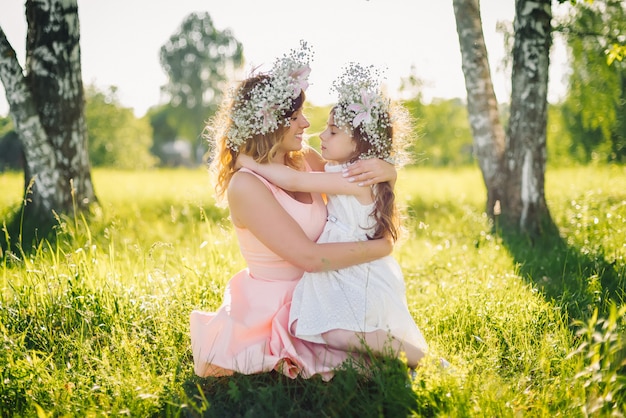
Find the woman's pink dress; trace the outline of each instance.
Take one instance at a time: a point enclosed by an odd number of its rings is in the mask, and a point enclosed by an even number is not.
[[[288,332],[288,321],[293,291],[305,271],[280,258],[257,239],[249,230],[235,227],[241,252],[249,267],[234,275],[226,287],[222,305],[216,312],[193,311],[190,316],[190,331],[195,373],[201,377],[230,375],[234,372],[249,374],[276,370],[294,378],[299,374],[305,378],[319,373],[326,381],[332,377],[332,370],[341,364],[347,357],[347,353],[330,349],[323,345],[297,339]],[[297,201],[282,190],[250,171],[242,169],[257,176],[272,192],[279,203],[297,222],[312,241],[316,241],[323,229],[327,216],[326,207],[320,195],[312,194],[314,203],[308,204]]]

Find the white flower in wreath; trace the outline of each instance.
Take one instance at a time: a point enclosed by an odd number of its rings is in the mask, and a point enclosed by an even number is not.
[[[361,103],[353,103],[348,106],[347,110],[352,111],[356,113],[352,123],[353,127],[358,127],[362,122],[366,125],[372,122],[372,110],[375,103],[376,93],[369,92],[365,89],[361,89],[360,93],[361,97]]]
[[[307,65],[305,65],[293,71],[291,74],[294,80],[294,92],[293,96],[294,98],[300,95],[301,92],[306,90],[309,87],[308,78],[311,72],[311,68]]]
[[[276,115],[275,114],[277,106],[273,106],[267,103],[265,103],[263,107],[257,111],[256,116],[261,119],[262,123],[260,129],[261,132],[265,132],[277,125]]]

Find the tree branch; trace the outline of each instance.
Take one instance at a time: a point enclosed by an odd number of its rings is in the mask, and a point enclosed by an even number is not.
[[[553,28],[553,32],[558,32],[568,36],[587,37],[599,37],[605,39],[608,43],[613,44],[624,45],[623,41],[617,37],[613,36],[608,36],[605,34],[599,32],[589,31],[580,31],[567,26],[568,25],[558,25]]]
[[[0,27],[0,79],[4,86],[7,100],[11,108],[20,104],[25,99],[24,91],[26,89],[23,70],[18,61],[15,51],[9,42],[1,26]]]
[[[35,176],[42,171],[42,167],[47,168],[47,173],[51,172],[56,163],[54,151],[51,145],[47,140],[47,136],[37,112],[32,95],[26,83],[24,72],[17,59],[15,51],[9,42],[1,26],[0,27],[0,78],[4,86],[8,103],[10,107],[10,113],[14,121],[15,129],[22,144],[25,156],[27,173]],[[38,176],[36,187],[42,194],[49,193],[49,189],[53,191],[56,180],[53,176]],[[53,208],[44,208],[48,211]],[[48,202],[44,199],[44,203]]]

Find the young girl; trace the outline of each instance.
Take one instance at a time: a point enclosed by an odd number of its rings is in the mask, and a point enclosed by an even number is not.
[[[397,241],[399,227],[393,187],[388,181],[369,187],[361,187],[342,178],[342,171],[350,164],[360,159],[379,158],[389,160],[403,156],[403,133],[400,129],[408,119],[403,107],[392,108],[392,103],[380,93],[372,68],[351,64],[333,86],[339,95],[338,104],[331,110],[325,131],[320,135],[322,156],[328,161],[324,173],[301,172],[279,164],[261,164],[245,157],[237,160],[245,167],[256,172],[278,186],[288,190],[327,193],[327,222],[318,242],[332,242],[365,241],[387,236]],[[290,332],[300,339],[326,344],[333,348],[350,351],[370,350],[377,354],[405,353],[409,367],[415,368],[427,349],[426,342],[407,308],[404,279],[399,265],[391,255],[377,260],[345,268],[326,271],[305,273],[294,291],[289,321]]]

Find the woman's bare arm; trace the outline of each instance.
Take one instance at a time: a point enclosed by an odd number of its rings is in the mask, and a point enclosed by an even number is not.
[[[340,172],[329,173],[321,172],[305,172],[293,169],[284,165],[273,163],[261,164],[255,161],[252,157],[245,155],[240,155],[237,162],[244,167],[255,172],[268,180],[272,183],[286,190],[293,191],[353,195],[367,197],[371,197],[371,192],[367,188],[359,187],[356,183],[352,183],[345,180]]]

